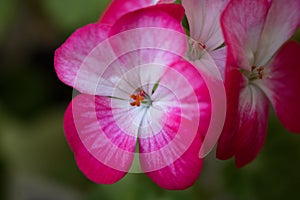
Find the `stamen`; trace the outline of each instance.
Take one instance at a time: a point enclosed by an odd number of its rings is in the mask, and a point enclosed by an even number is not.
[[[262,79],[264,75],[264,67],[262,66],[260,67],[259,67],[257,71],[258,71],[259,79]]]
[[[188,56],[192,61],[200,59],[201,57],[204,53],[203,51],[206,49],[206,44],[204,42],[195,40],[191,38],[190,37],[189,44],[189,49]]]
[[[130,97],[131,99],[136,100],[131,102],[130,103],[131,106],[135,106],[139,107],[141,104],[141,100],[142,102],[145,98],[144,97],[144,91],[140,91],[137,95],[131,94]]]
[[[261,66],[257,68],[256,66],[252,66],[251,69],[251,71],[249,75],[248,76],[249,80],[251,81],[259,79],[263,79],[265,76],[264,69],[266,69],[262,66]]]

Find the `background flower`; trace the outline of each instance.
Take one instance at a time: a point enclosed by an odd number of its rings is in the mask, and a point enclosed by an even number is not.
[[[224,129],[218,144],[217,157],[221,159],[227,159],[234,156],[237,167],[241,167],[250,162],[256,157],[264,145],[267,131],[267,124],[269,109],[269,101],[274,107],[274,109],[280,120],[287,129],[294,132],[300,132],[300,126],[296,119],[299,119],[300,107],[298,103],[300,100],[299,90],[297,86],[300,82],[298,77],[300,61],[300,45],[293,42],[288,42],[281,48],[279,47],[292,36],[300,25],[300,15],[298,11],[300,8],[300,2],[292,0],[288,1],[284,1],[275,0],[271,2],[263,0],[253,1],[238,1],[232,0],[228,5],[221,18],[222,26],[224,33],[225,41],[228,46],[228,55],[227,59],[225,84],[228,98],[227,117]]]
[[[215,63],[220,70],[222,77],[224,77],[224,71],[226,59],[226,47],[220,47],[224,42],[224,40],[220,24],[220,18],[221,14],[228,2],[228,0],[182,0],[182,5],[184,6],[189,26],[190,44],[190,48],[188,52],[187,51],[187,56],[193,61],[201,59],[205,53],[208,53]]]

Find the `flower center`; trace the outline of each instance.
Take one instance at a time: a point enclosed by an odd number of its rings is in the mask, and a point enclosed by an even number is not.
[[[249,76],[248,77],[250,81],[259,79],[263,79],[264,75],[265,77],[264,70],[265,68],[262,66],[258,67],[254,66],[251,67],[251,72]]]
[[[203,54],[203,52],[206,48],[206,46],[202,41],[198,41],[191,38],[189,41],[189,51],[188,55],[189,59],[193,60],[192,61],[200,59]]]
[[[265,67],[263,66],[258,67],[256,66],[252,66],[251,69],[251,71],[246,70],[242,69],[241,68],[241,73],[245,75],[247,77],[249,81],[253,81],[258,79],[261,80],[265,77],[266,77],[265,71]]]
[[[137,93],[135,94],[131,94],[130,97],[130,104],[131,106],[135,106],[139,107],[142,105],[140,104],[147,106],[147,107],[151,106],[152,102],[152,101],[149,95],[141,89],[138,89]]]

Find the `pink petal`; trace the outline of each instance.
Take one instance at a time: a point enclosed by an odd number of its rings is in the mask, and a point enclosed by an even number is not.
[[[154,121],[153,120],[146,125],[147,129],[142,129],[140,135],[145,135],[149,137],[139,137],[140,151],[140,157],[142,169],[149,177],[161,187],[168,189],[184,189],[192,185],[198,179],[202,166],[202,160],[198,156],[201,145],[209,124],[211,115],[210,98],[207,87],[200,73],[191,65],[185,62],[179,62],[171,67],[163,76],[160,80],[159,86],[153,95],[154,102],[150,110],[154,109],[152,117],[160,124],[162,128],[157,130],[153,128]],[[164,113],[163,115],[155,115],[155,113],[160,111]],[[145,118],[146,122],[148,118],[146,114]],[[161,116],[159,119],[153,116]]]
[[[181,24],[181,20],[183,16],[183,9],[180,5],[170,4],[171,5],[162,4],[160,5],[154,6],[142,9],[125,15],[116,22],[113,26],[110,33],[111,37],[110,42],[115,53],[119,57],[127,57],[125,55],[132,56],[132,59],[120,59],[123,63],[129,67],[139,66],[144,64],[151,63],[161,64],[161,65],[166,66],[182,58],[186,51],[187,47],[186,35]],[[174,15],[178,16],[175,20]]]
[[[202,55],[201,59],[194,62],[194,65],[200,73],[203,78],[206,85],[208,89],[211,101],[211,105],[210,109],[211,115],[210,120],[208,123],[208,128],[203,136],[203,144],[199,152],[199,157],[204,158],[213,148],[216,144],[220,136],[223,129],[224,124],[226,115],[226,105],[227,101],[225,88],[224,85],[224,79],[221,75],[220,69],[216,65],[215,61],[212,58],[208,52]],[[203,112],[199,115],[202,116]]]
[[[168,166],[156,171],[146,173],[153,181],[161,187],[166,189],[173,190],[182,190],[192,186],[199,177],[202,170],[203,160],[198,157],[198,153],[201,145],[201,138],[198,133],[194,141],[184,154],[177,160]]]
[[[175,1],[173,0],[126,0],[113,0],[106,10],[102,16],[100,20],[101,23],[112,24],[113,24],[123,15],[136,10],[150,6],[154,5],[158,3],[171,3]]]
[[[202,42],[206,45],[208,51],[212,51],[221,45],[224,41],[220,25],[220,16],[222,12],[228,1],[229,0],[182,0],[182,5],[184,6],[189,24],[190,30],[190,35],[194,40]]]
[[[284,0],[286,1],[278,0],[273,0],[272,5],[270,9],[265,23],[264,30],[261,37],[260,44],[257,54],[256,61],[256,66],[261,66],[266,64],[282,45],[284,43],[296,32],[300,25],[300,0]]]
[[[136,138],[123,132],[119,129],[114,121],[109,104],[110,100],[107,98],[90,96],[81,94],[75,97],[66,110],[64,124],[65,133],[69,144],[74,152],[77,164],[82,172],[91,180],[97,183],[113,183],[121,179],[127,172],[132,162]]]
[[[112,1],[102,16],[99,22],[104,23],[110,24],[114,24],[116,20],[117,20],[123,15],[136,10],[149,6],[154,5],[154,4],[153,0],[138,0],[140,1],[132,0],[112,0]]]
[[[64,44],[55,51],[55,56],[54,63],[56,72],[61,81],[68,85],[72,86],[78,90],[83,93],[95,94],[95,88],[96,88],[102,73],[106,66],[113,60],[115,60],[115,56],[109,44],[106,40],[108,36],[108,31],[110,30],[110,26],[98,24],[91,24],[77,30],[68,38]],[[89,58],[90,62],[85,62],[85,59],[90,55],[94,48],[98,46],[98,45],[102,47],[97,49],[98,51],[96,52]],[[98,67],[93,66],[96,62]]]
[[[239,128],[238,132],[237,139],[232,145],[235,146],[235,162],[237,167],[242,167],[250,162],[255,158],[262,148],[265,142],[267,131],[269,104],[267,99],[265,95],[256,86],[250,85],[242,91],[240,95],[239,112]]]
[[[234,145],[237,138],[237,134],[239,126],[239,111],[238,107],[239,103],[240,93],[243,87],[245,87],[245,80],[243,76],[239,70],[235,69],[231,69],[228,67],[226,70],[225,85],[227,97],[227,106],[226,117],[224,127],[217,146],[217,158],[224,160],[231,158],[235,153],[236,150]],[[232,66],[231,63],[228,63],[228,66]],[[229,56],[228,60],[231,61],[231,59]]]
[[[227,51],[227,47],[224,47],[217,49],[210,52],[209,53],[209,54],[218,68],[221,75],[224,81],[225,79],[225,71],[226,59]]]
[[[173,3],[177,0],[160,0],[157,2],[161,4],[166,3]],[[158,0],[156,0],[156,1],[157,1]]]
[[[69,38],[65,44],[56,51],[55,64],[58,75],[65,83],[72,86],[82,93],[106,96],[112,96],[118,84],[118,80],[135,67],[142,65],[154,63],[159,65],[166,66],[181,58],[185,51],[186,41],[185,35],[173,29],[162,29],[159,22],[154,22],[158,28],[135,29],[115,35],[108,39],[103,41],[95,42],[94,37],[98,37],[97,34],[101,35],[102,31],[97,31],[103,26],[96,24],[87,26],[77,31]],[[163,12],[160,12],[160,17],[167,17],[170,23],[166,25],[179,29],[183,31],[181,26],[177,20]],[[127,99],[132,91],[136,89],[127,84],[122,89],[128,93],[122,93],[122,97]],[[140,12],[136,12],[142,20],[144,15]],[[150,37],[146,37],[145,34],[149,34]]]
[[[134,12],[128,13],[119,19],[113,26],[111,30],[110,35],[114,35],[124,31],[137,28],[156,27],[162,28],[169,29],[183,33],[185,33],[182,26],[181,27],[181,22],[184,16],[184,10],[182,6],[177,4],[160,4],[157,5],[141,9]]]
[[[238,66],[249,71],[254,64],[254,57],[255,53],[258,49],[261,35],[270,5],[270,2],[266,0],[261,0],[249,1],[232,0],[228,4],[221,17],[221,24],[224,36],[225,42],[228,47],[228,51],[231,52],[233,59],[235,59]]]
[[[288,130],[292,132],[296,132],[300,133],[300,125],[299,121],[300,117],[300,92],[299,88],[300,82],[299,76],[300,72],[300,59],[300,45],[295,42],[289,42],[282,47],[282,48],[271,62],[266,68],[266,78],[260,84],[260,86],[264,91],[270,100],[274,107],[277,115],[282,123]]]

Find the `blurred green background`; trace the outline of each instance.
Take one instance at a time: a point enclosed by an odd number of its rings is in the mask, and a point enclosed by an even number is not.
[[[236,169],[233,160],[225,161],[216,160],[214,151],[207,157],[202,175],[197,183],[190,189],[183,191],[169,191],[161,189],[143,174],[129,174],[121,181],[113,185],[97,185],[86,179],[77,168],[71,151],[66,142],[63,132],[62,123],[64,111],[72,96],[72,89],[66,86],[57,79],[53,65],[53,54],[55,49],[77,28],[97,20],[103,10],[107,5],[109,0],[0,0],[0,199],[17,200],[111,200],[128,199],[133,200],[143,199],[148,200],[199,199],[212,200],[295,199],[299,199],[300,175],[300,136],[287,132],[272,113],[269,123],[269,131],[266,145],[256,160],[242,169]],[[300,41],[300,33],[293,38]]]

